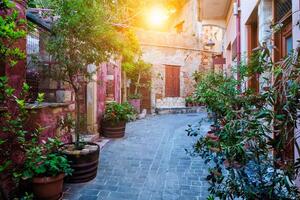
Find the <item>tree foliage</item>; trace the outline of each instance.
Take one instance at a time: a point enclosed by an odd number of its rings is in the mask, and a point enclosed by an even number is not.
[[[0,64],[4,64],[5,63],[11,65],[9,66],[13,66],[18,62],[16,61],[21,60],[25,58],[25,54],[19,48],[15,46],[18,40],[25,37],[26,35],[26,30],[24,29],[25,21],[18,18],[19,15],[17,10],[15,8],[15,4],[10,1],[6,0],[0,3]]]

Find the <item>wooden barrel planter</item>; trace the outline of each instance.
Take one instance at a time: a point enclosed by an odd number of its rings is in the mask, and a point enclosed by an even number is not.
[[[64,155],[66,155],[67,158],[70,162],[71,168],[74,170],[71,176],[67,176],[65,179],[65,182],[70,183],[82,183],[87,182],[93,179],[97,176],[98,165],[99,161],[99,155],[100,149],[98,145],[97,144],[88,142],[89,143],[85,143],[84,147],[80,150],[68,150],[69,146],[74,146],[74,143],[69,143],[65,144],[62,146],[63,150],[62,151]]]
[[[101,124],[101,134],[106,137],[111,138],[120,138],[124,137],[125,133],[126,126],[126,122],[113,123],[108,121],[103,121]]]

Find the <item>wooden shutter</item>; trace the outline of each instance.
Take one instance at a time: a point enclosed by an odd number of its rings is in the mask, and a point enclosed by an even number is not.
[[[178,66],[166,66],[165,71],[165,80],[165,96],[168,97],[180,97],[180,67]]]

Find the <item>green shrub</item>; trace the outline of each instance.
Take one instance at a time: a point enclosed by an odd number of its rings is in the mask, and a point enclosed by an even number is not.
[[[106,105],[105,113],[103,117],[103,121],[112,122],[112,123],[127,122],[133,119],[136,113],[136,112],[132,105],[131,106],[128,102],[120,104],[121,103],[112,102]]]
[[[23,178],[44,177],[44,176],[49,177],[56,176],[62,173],[66,175],[71,175],[72,171],[73,171],[70,166],[69,162],[65,156],[61,155],[58,151],[59,147],[62,143],[55,139],[48,138],[48,141],[43,141],[43,144],[34,146],[26,151],[26,160],[24,165]]]
[[[237,88],[238,82],[232,78],[224,77],[219,74],[209,74],[198,84],[196,95],[209,109],[217,114],[217,119],[214,124],[217,128],[214,132],[214,138],[208,135],[199,137],[190,154],[202,157],[209,166],[209,175],[206,177],[211,186],[209,190],[212,196],[225,200],[238,198],[250,200],[261,199],[273,200],[274,199],[292,200],[300,199],[299,191],[293,181],[299,173],[300,163],[300,158],[295,161],[291,157],[287,157],[287,152],[294,153],[290,151],[290,146],[294,145],[299,153],[300,149],[294,134],[297,118],[297,111],[300,107],[299,96],[300,98],[300,51],[298,48],[298,52],[290,55],[278,66],[269,67],[273,65],[263,51],[256,54],[253,58],[258,60],[251,61],[249,67],[255,66],[254,72],[248,69],[246,74],[249,78],[255,73],[267,72],[274,75],[266,79],[267,82],[274,78],[273,84],[269,85],[269,89],[258,94],[255,94],[248,90],[242,93]],[[200,135],[200,127],[189,126],[187,130],[189,136],[196,136]]]

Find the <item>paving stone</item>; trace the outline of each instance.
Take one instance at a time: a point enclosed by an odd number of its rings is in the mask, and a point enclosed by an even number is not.
[[[117,192],[111,192],[107,199],[108,200],[136,200],[138,198],[138,194],[127,193]]]
[[[110,141],[101,151],[100,164],[97,177],[92,181],[82,184],[65,185],[65,193],[63,199],[68,200],[87,200],[91,199],[104,200],[195,200],[206,199],[209,193],[207,192],[208,184],[205,179],[207,175],[207,167],[202,159],[198,157],[191,157],[186,153],[185,149],[190,149],[195,139],[187,136],[185,130],[188,124],[197,124],[199,120],[207,115],[203,112],[194,116],[184,114],[156,116],[127,124],[126,135],[124,138]],[[207,121],[203,130],[209,128],[209,124]]]
[[[98,198],[98,196],[82,195],[79,199],[80,200],[97,200]]]

